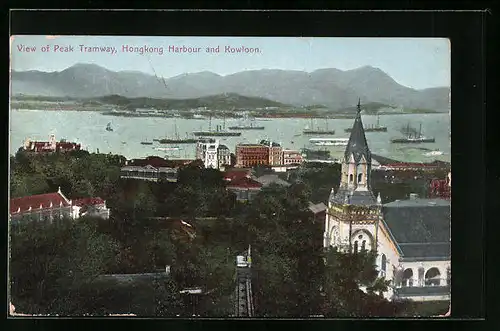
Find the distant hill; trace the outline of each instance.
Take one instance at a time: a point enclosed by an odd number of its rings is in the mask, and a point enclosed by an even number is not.
[[[117,95],[112,95],[89,99],[88,102],[93,102],[97,101],[103,104],[114,105],[121,107],[123,109],[134,110],[138,108],[145,108],[185,110],[195,109],[201,107],[207,107],[207,109],[229,110],[238,109],[250,109],[270,107],[289,107],[288,105],[261,98],[251,97],[247,97],[232,93],[222,94],[198,98],[184,99],[167,99],[147,98],[143,97],[139,98],[129,98]]]
[[[277,102],[296,106],[323,105],[334,110],[351,107],[361,98],[362,103],[375,102],[398,107],[428,109],[447,112],[450,106],[449,98],[450,88],[444,87],[416,90],[400,85],[380,69],[368,66],[346,71],[331,68],[317,70],[310,73],[302,71],[262,69],[245,71],[225,76],[206,71],[197,73],[184,74],[165,79],[136,71],[126,71],[114,72],[94,64],[77,64],[59,72],[42,72],[38,71],[12,72],[12,94],[40,95],[59,97],[63,96],[80,98],[99,97],[107,95],[117,95],[133,98],[143,97],[173,99],[192,99],[229,93],[249,97],[263,98]]]

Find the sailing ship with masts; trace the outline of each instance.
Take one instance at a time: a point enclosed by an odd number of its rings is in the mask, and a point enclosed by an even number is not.
[[[113,128],[111,126],[111,122],[109,122],[106,127],[106,131],[113,131]]]
[[[193,144],[199,141],[199,139],[186,137],[187,138],[180,138],[178,133],[177,126],[175,123],[174,127],[175,131],[174,136],[174,138],[169,138],[155,139],[153,140],[157,141],[162,144]]]
[[[315,131],[313,128],[313,118],[311,118],[311,124],[310,128],[307,129],[307,128],[303,130],[303,134],[306,135],[333,135],[335,134],[335,130],[328,129],[328,121],[326,117],[325,120],[325,125],[326,123],[325,129],[321,129],[318,127]]]
[[[255,120],[252,118],[249,125],[242,125],[230,126],[229,129],[232,130],[263,130],[266,128],[263,126],[255,126],[254,123]],[[249,120],[248,117],[245,117],[246,120]]]
[[[364,129],[365,132],[387,132],[387,127],[385,126],[381,126],[380,123],[379,119],[379,115],[377,113],[377,121],[376,125],[367,125]],[[347,132],[351,132],[352,130],[352,128],[347,128],[343,131]]]
[[[395,138],[391,139],[392,144],[393,143],[434,143],[436,138],[432,137],[426,137],[422,135],[422,126],[420,123],[420,127],[418,131],[414,128],[411,127],[409,123],[408,124],[405,128],[404,126],[401,131],[406,137],[400,138]]]
[[[223,119],[223,126],[219,125],[216,126],[216,130],[212,130],[211,124],[211,120],[212,116],[210,114],[209,121],[209,130],[207,131],[195,131],[194,130],[193,135],[199,137],[230,137],[241,136],[241,132],[229,131],[228,132],[225,128],[225,116]]]

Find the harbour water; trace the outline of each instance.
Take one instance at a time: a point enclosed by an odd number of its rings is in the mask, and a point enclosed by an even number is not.
[[[140,141],[151,141],[158,138],[174,137],[176,129],[180,138],[190,135],[193,131],[208,130],[209,121],[205,119],[159,118],[135,118],[104,115],[98,112],[68,111],[51,111],[12,109],[10,119],[10,154],[15,154],[26,138],[46,141],[51,133],[55,134],[57,139],[64,139],[81,143],[83,148],[93,152],[120,154],[128,158],[139,158],[152,155],[173,158],[194,158],[195,144],[180,144],[178,150],[167,152],[156,150],[155,147],[173,147],[155,142],[154,145],[142,145]],[[451,161],[450,124],[450,118],[448,113],[430,114],[380,115],[380,125],[387,126],[387,132],[367,132],[366,136],[372,153],[407,162],[427,162],[435,160]],[[312,146],[308,140],[317,136],[302,135],[302,130],[311,124],[309,119],[281,118],[279,119],[257,119],[255,125],[265,126],[265,130],[243,130],[240,137],[220,137],[220,143],[226,145],[234,154],[236,143],[255,143],[263,139],[268,139],[280,143],[284,148],[300,150],[305,147],[330,150],[332,157],[341,157],[345,148],[341,146]],[[435,143],[411,144],[392,144],[389,139],[401,136],[401,128],[409,123],[418,129],[421,123],[423,135],[435,137]],[[328,128],[336,130],[334,138],[348,138],[350,133],[345,133],[344,129],[352,126],[354,119],[328,119]],[[376,124],[377,116],[363,115],[364,126]],[[240,123],[237,119],[226,119],[225,124],[226,128]],[[212,119],[212,128],[223,124],[222,119]],[[325,128],[325,120],[318,120],[313,123],[321,128]],[[110,121],[113,131],[106,131],[106,126]],[[438,149],[443,155],[428,152]]]

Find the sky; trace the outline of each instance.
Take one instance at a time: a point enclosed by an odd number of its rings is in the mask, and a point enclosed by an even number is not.
[[[186,73],[209,71],[222,75],[226,75],[247,70],[270,69],[297,70],[309,72],[324,68],[336,68],[342,70],[349,70],[369,65],[381,69],[402,85],[416,89],[450,86],[451,76],[451,60],[449,39],[440,38],[349,38],[301,37],[160,37],[120,36],[12,36],[11,41],[11,69],[18,71],[38,70],[47,72],[61,71],[77,63],[93,63],[113,71],[139,71],[167,78]],[[199,49],[199,52],[187,53],[177,53],[169,50],[169,46]],[[255,50],[249,53],[236,53],[226,52],[226,46],[233,48],[239,48],[243,46]],[[219,52],[207,53],[207,47],[215,49],[219,48]],[[141,55],[141,47],[149,49]]]

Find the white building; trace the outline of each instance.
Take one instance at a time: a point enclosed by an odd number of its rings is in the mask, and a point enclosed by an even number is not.
[[[324,247],[328,248],[333,246],[345,251],[376,250],[378,254],[377,261],[379,276],[391,281],[391,287],[385,294],[388,299],[405,298],[420,301],[436,301],[449,300],[451,275],[450,201],[440,199],[421,199],[414,195],[408,200],[396,201],[382,205],[379,193],[376,199],[371,189],[371,174],[372,158],[366,139],[360,113],[360,104],[342,162],[341,182],[337,193],[332,190],[328,203],[328,210],[325,218]]]
[[[204,164],[205,168],[222,169],[226,165],[231,165],[231,156],[230,151],[228,147],[219,143],[219,140],[215,140],[214,142],[198,142],[196,146],[196,158],[202,160]]]

